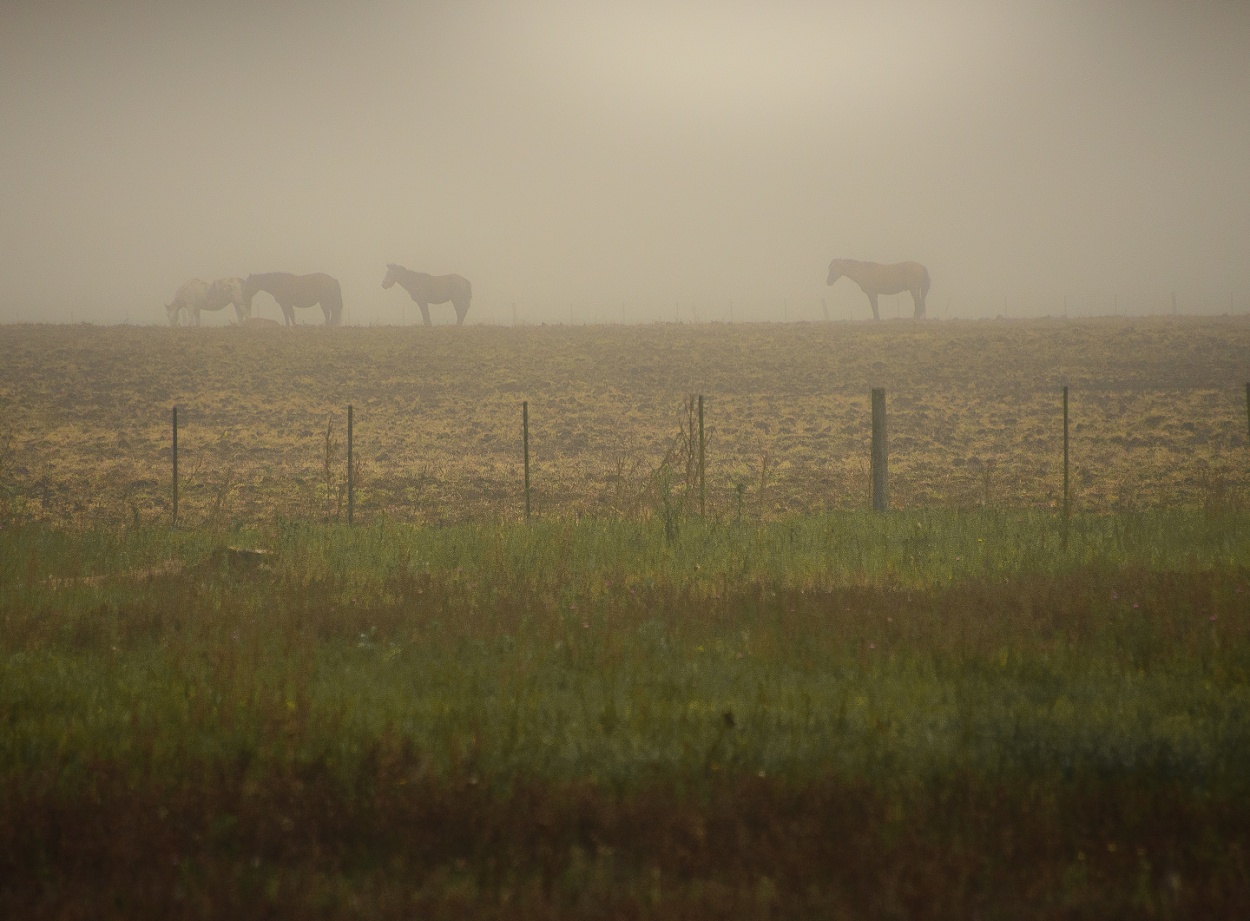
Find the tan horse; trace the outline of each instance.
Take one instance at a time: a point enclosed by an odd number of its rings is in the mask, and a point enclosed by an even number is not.
[[[389,264],[381,287],[388,289],[397,283],[407,290],[411,297],[418,305],[422,313],[425,325],[432,325],[429,309],[430,304],[452,303],[457,315],[457,325],[462,325],[470,305],[472,295],[471,284],[468,280],[456,274],[435,276],[410,270],[395,264]]]
[[[878,300],[880,294],[892,295],[907,291],[911,293],[914,303],[914,319],[923,319],[926,314],[925,298],[930,287],[929,273],[925,266],[915,262],[905,262],[885,265],[848,259],[834,259],[830,262],[827,284],[832,285],[842,276],[848,277],[859,285],[870,301],[874,319],[880,320]]]
[[[197,279],[192,279],[180,287],[172,302],[165,305],[171,326],[177,325],[179,314],[185,310],[192,325],[201,326],[200,311],[218,311],[229,305],[234,306],[237,319],[241,322],[252,316],[250,302],[245,300],[242,290],[242,279],[232,277],[220,279],[209,284]]]
[[[242,293],[250,314],[252,302],[256,292],[265,291],[272,295],[282,311],[286,325],[295,326],[294,307],[306,308],[321,305],[325,319],[325,326],[336,326],[340,323],[343,303],[340,284],[336,279],[323,273],[301,275],[279,272],[249,275],[243,283]]]

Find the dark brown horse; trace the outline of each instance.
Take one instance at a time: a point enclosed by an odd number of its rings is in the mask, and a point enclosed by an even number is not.
[[[470,305],[472,294],[471,285],[468,280],[457,274],[435,276],[410,270],[395,264],[388,264],[382,286],[385,290],[397,283],[407,290],[411,297],[418,305],[422,313],[425,325],[432,325],[429,309],[430,304],[452,303],[457,315],[457,325],[462,325]]]
[[[260,291],[265,291],[272,295],[282,310],[286,325],[295,326],[294,307],[307,308],[318,305],[322,308],[327,327],[340,325],[343,304],[340,285],[336,279],[323,273],[300,275],[278,272],[249,275],[243,283],[243,294],[250,316],[253,297]]]
[[[909,291],[914,299],[914,319],[923,319],[926,313],[925,299],[930,286],[929,274],[925,266],[915,262],[905,262],[885,265],[848,259],[834,259],[830,262],[827,284],[832,286],[841,276],[846,276],[858,284],[869,299],[874,319],[880,320],[878,295],[885,294],[889,295]]]

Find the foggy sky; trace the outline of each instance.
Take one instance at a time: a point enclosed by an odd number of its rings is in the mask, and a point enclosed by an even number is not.
[[[932,274],[931,317],[1059,314],[1066,294],[1073,314],[1167,311],[1172,290],[1186,312],[1250,312],[1250,5],[1243,2],[880,2],[533,2],[181,3],[0,0],[0,321],[166,322],[162,306],[184,280],[271,271],[327,272],[341,279],[350,323],[413,322],[419,313],[400,289],[380,289],[386,262],[470,277],[476,295],[468,322],[511,322],[511,303],[525,322],[648,322],[673,319],[746,320],[820,319],[822,297],[834,319],[868,319],[868,303],[850,280],[824,287],[830,258],[924,261]],[[910,315],[907,296],[881,299],[883,316]],[[437,324],[453,320],[447,306],[431,308]],[[280,316],[261,294],[261,315]]]

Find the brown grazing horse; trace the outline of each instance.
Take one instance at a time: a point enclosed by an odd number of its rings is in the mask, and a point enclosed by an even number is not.
[[[457,274],[435,276],[410,270],[395,264],[388,264],[382,287],[387,289],[398,283],[408,291],[413,301],[417,303],[422,313],[425,325],[432,325],[429,309],[430,304],[452,303],[457,315],[457,325],[462,325],[470,305],[472,294],[471,285],[468,280]]]
[[[914,319],[923,319],[926,314],[925,298],[930,287],[929,274],[925,266],[915,262],[905,262],[885,265],[848,259],[834,259],[830,262],[827,284],[832,286],[841,276],[846,276],[858,284],[869,299],[874,319],[879,320],[878,294],[890,295],[910,291],[914,302]]]
[[[301,275],[279,272],[249,275],[243,283],[243,294],[250,316],[253,297],[260,291],[265,291],[272,295],[282,310],[286,325],[295,326],[294,307],[307,308],[317,305],[321,306],[327,327],[340,325],[343,304],[340,285],[336,279],[323,273]]]

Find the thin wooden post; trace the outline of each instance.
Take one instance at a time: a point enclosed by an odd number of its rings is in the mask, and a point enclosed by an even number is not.
[[[528,410],[528,402],[524,400],[522,408],[523,436],[524,484],[525,515],[527,522],[531,516],[531,483],[529,449]]]
[[[885,392],[884,388],[871,388],[872,424],[871,474],[872,484],[872,500],[874,512],[884,512],[888,510],[888,448]]]
[[[1245,384],[1246,394],[1247,428],[1248,435],[1248,439],[1250,439],[1250,381]]]
[[[1070,494],[1069,490],[1070,478],[1069,455],[1069,387],[1065,384],[1062,390],[1063,424],[1063,512],[1065,520],[1070,517]]]
[[[171,525],[176,527],[178,518],[178,410],[175,405],[172,410],[172,516]],[[1250,385],[1248,385],[1248,393],[1250,393]]]
[[[354,474],[353,451],[353,406],[349,403],[347,419],[347,481],[348,503],[348,525],[352,525],[354,521]]]
[[[698,437],[699,465],[698,470],[699,480],[700,516],[706,516],[705,453],[704,410],[704,399],[702,393],[698,397]]]

